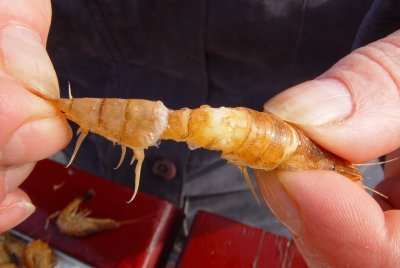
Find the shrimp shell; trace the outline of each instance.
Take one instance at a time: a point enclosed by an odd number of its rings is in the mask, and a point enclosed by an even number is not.
[[[360,171],[348,161],[337,156],[320,147],[309,139],[303,132],[294,126],[267,112],[260,112],[245,107],[229,108],[224,107],[216,108],[204,105],[196,109],[169,110],[159,101],[151,101],[139,99],[87,98],[69,98],[69,99],[50,100],[68,119],[78,124],[81,129],[81,137],[85,136],[89,132],[96,133],[123,147],[123,152],[126,147],[133,149],[135,156],[138,160],[135,179],[135,196],[137,192],[140,173],[140,166],[144,157],[144,150],[151,146],[156,145],[159,140],[172,140],[187,143],[190,148],[203,148],[220,151],[222,158],[244,170],[248,167],[255,169],[270,170],[325,170],[334,171],[343,175],[354,181],[359,181],[361,177]],[[76,147],[73,158],[78,150],[83,138],[81,138]],[[249,184],[248,176],[246,171],[244,176]]]

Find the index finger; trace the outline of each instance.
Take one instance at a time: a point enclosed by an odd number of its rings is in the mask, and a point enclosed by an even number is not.
[[[24,83],[24,87],[50,97],[59,97],[58,83],[55,72],[49,57],[46,52],[45,47],[51,20],[51,8],[50,1],[46,0],[35,1],[17,0],[11,1],[0,1],[0,45],[2,61],[0,73],[7,77],[12,77]]]

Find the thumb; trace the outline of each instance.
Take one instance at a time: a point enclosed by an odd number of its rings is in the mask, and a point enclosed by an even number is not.
[[[400,231],[398,227],[400,223],[400,216],[399,211],[393,210],[383,212],[378,204],[360,186],[338,174],[326,171],[282,172],[266,172],[257,170],[256,176],[259,189],[268,205],[274,213],[290,230],[298,248],[310,267],[391,267],[398,265],[400,248]]]
[[[70,134],[69,126],[52,105],[31,93],[35,92],[56,99],[59,95],[57,77],[45,48],[51,17],[51,11],[50,0],[15,0],[11,1],[0,1],[0,129],[0,232],[15,226],[33,212],[34,208],[30,203],[29,197],[16,187],[27,177],[35,162],[51,155],[63,148],[68,141]]]
[[[399,96],[400,82],[400,33],[399,31],[383,39],[355,51],[341,60],[329,70],[316,79],[291,88],[276,96],[264,105],[264,109],[277,115],[287,121],[295,123],[306,132],[308,136],[327,149],[353,162],[360,162],[371,159],[389,152],[400,146],[400,100]]]
[[[400,100],[399,96],[400,82],[400,31],[355,51],[341,60],[330,69],[315,80],[309,81],[287,90],[267,102],[264,108],[286,120],[294,123],[304,130],[309,137],[330,151],[353,162],[363,162],[394,150],[400,146]],[[328,265],[359,267],[386,267],[398,263],[400,250],[398,242],[400,238],[400,215],[398,210],[390,210],[383,212],[375,200],[356,184],[334,172],[318,171],[269,173],[257,171],[257,182],[265,200],[274,212],[290,229],[299,248],[309,263],[316,266]]]

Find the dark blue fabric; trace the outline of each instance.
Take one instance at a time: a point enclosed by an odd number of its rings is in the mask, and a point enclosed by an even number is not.
[[[400,1],[394,0],[375,0],[372,5],[368,13],[362,23],[357,34],[353,47],[355,49],[382,38],[400,29]]]
[[[63,96],[67,96],[67,81],[71,82],[74,97],[98,97],[143,98],[153,100],[162,100],[169,108],[196,107],[206,103],[215,106],[246,106],[261,110],[264,102],[286,88],[319,75],[351,50],[353,41],[359,26],[371,3],[367,0],[281,0],[186,0],[148,0],[144,1],[134,0],[121,1],[107,0],[53,0],[53,21],[48,43],[48,49],[58,74]],[[227,171],[226,163],[218,157],[219,153],[200,150],[188,150],[185,144],[163,141],[159,147],[147,150],[143,168],[140,189],[182,205],[185,196],[196,197],[244,191],[248,191],[239,171],[234,166]],[[98,175],[132,186],[134,171],[127,161],[120,169],[114,170],[120,155],[120,150],[107,141],[92,134],[85,141],[76,158],[75,165]],[[155,176],[151,172],[152,161],[160,156],[166,157],[174,162],[177,168],[177,177],[169,182]],[[246,208],[250,213],[258,213],[260,219],[265,217],[264,210],[258,210],[255,202],[254,210]],[[71,155],[74,142],[65,150]]]

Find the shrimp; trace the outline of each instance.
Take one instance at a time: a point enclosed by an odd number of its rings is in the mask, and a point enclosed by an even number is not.
[[[20,239],[9,233],[5,233],[0,235],[0,267],[3,268],[22,267],[33,268],[50,267],[54,267],[53,256],[52,252],[48,244],[40,240],[33,240],[26,245],[26,242]]]
[[[0,267],[2,267],[6,264],[11,262],[11,259],[7,251],[6,246],[6,240],[7,238],[5,234],[0,234]]]
[[[3,268],[18,268],[18,266],[16,264],[12,263],[3,263],[5,264],[0,264],[0,267]]]
[[[6,233],[2,235],[2,236],[5,252],[8,254],[11,265],[12,263],[18,266],[24,266],[24,254],[26,246],[24,242],[16,237],[10,233]]]
[[[79,211],[79,205],[84,201],[88,200],[93,196],[94,192],[89,190],[82,196],[76,198],[67,205],[61,212],[56,220],[56,224],[60,232],[66,235],[77,237],[81,237],[105,230],[116,228],[119,226],[119,223],[112,219],[107,218],[101,219],[89,217],[90,211]]]
[[[30,268],[40,268],[55,267],[54,263],[53,256],[52,252],[48,244],[40,240],[34,240],[27,244],[25,251],[24,258],[24,259],[26,266]]]
[[[160,101],[152,101],[140,99],[96,98],[75,98],[71,97],[67,99],[50,100],[67,118],[80,126],[78,141],[70,162],[72,162],[85,136],[90,132],[98,134],[117,144],[122,146],[122,154],[118,166],[122,163],[127,148],[132,148],[137,162],[135,172],[135,187],[133,195],[129,202],[133,200],[138,190],[141,166],[144,158],[144,150],[151,146],[158,145],[159,140],[172,140],[180,142],[186,142],[190,148],[204,148],[221,152],[221,157],[240,168],[254,196],[258,199],[252,186],[247,171],[247,167],[265,170],[309,170],[316,169],[333,171],[341,174],[354,181],[361,181],[361,173],[352,163],[335,155],[320,147],[309,139],[301,130],[268,112],[261,112],[244,107],[230,108],[223,107],[215,108],[205,105],[195,109],[184,108],[179,110],[170,110]]]

